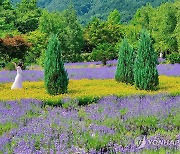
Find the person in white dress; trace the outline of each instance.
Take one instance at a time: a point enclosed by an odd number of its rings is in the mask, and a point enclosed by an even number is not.
[[[17,75],[16,76],[13,84],[11,88],[12,89],[21,89],[22,87],[22,68],[23,64],[21,63],[20,62],[17,66],[16,63],[13,62],[13,64],[14,64],[17,71]]]

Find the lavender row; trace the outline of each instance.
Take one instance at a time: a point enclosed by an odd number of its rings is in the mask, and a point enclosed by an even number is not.
[[[90,79],[113,79],[115,74],[116,68],[115,66],[110,67],[104,66],[105,67],[95,68],[67,68],[67,71],[70,79],[81,79],[85,78]],[[162,65],[158,65],[157,67],[159,74],[159,75],[176,76],[180,76],[180,64],[160,64]],[[23,80],[26,81],[42,81],[44,77],[44,75],[43,71],[37,70],[24,70],[23,73]],[[13,82],[16,75],[16,71],[1,71],[0,74],[0,83]]]
[[[141,117],[154,117],[149,119],[145,125],[149,128],[153,125],[154,128],[164,130],[164,133],[170,129],[173,132],[177,133],[176,128],[176,124],[174,121],[170,122],[170,128],[168,128],[168,123],[163,120],[170,119],[168,115],[171,115],[172,119],[177,116],[180,109],[180,96],[174,97],[160,94],[162,95],[146,96],[131,96],[123,98],[118,98],[115,96],[104,97],[96,103],[83,107],[70,107],[66,109],[57,106],[56,108],[48,106],[44,108],[41,107],[42,103],[41,101],[29,100],[23,100],[20,102],[1,102],[0,120],[5,123],[8,122],[16,123],[19,127],[13,129],[9,132],[4,133],[0,138],[0,152],[5,153],[19,153],[17,152],[26,153],[69,153],[105,153],[112,152],[116,153],[120,152],[137,151],[138,149],[136,145],[133,141],[139,134],[138,124],[131,120],[135,117],[140,117],[136,119],[141,119]],[[64,99],[63,103],[69,103],[70,100],[73,103],[78,103],[77,100]],[[151,148],[155,148],[147,144],[144,148],[146,149]],[[157,117],[156,124],[148,123],[151,119],[153,123]],[[31,111],[28,116],[23,114],[27,111]],[[179,139],[180,139],[180,134],[173,134]],[[147,132],[150,137],[151,131]],[[129,132],[133,134],[124,135]],[[130,148],[125,148],[127,144]],[[4,119],[8,114],[8,118]]]
[[[23,81],[42,81],[44,77],[44,75],[43,71],[35,70],[23,70]],[[16,75],[16,71],[1,71],[0,74],[0,83],[13,82],[15,78]]]
[[[101,61],[95,61],[91,62],[83,62],[69,63],[65,63],[65,66],[69,68],[79,67],[84,68],[88,67],[92,67],[95,66],[93,67],[100,65],[102,66],[103,65]],[[115,60],[111,60],[107,61],[107,65],[110,66],[116,66],[118,61],[119,60],[113,59]],[[158,63],[160,64],[165,62],[166,60],[162,58],[158,58]]]

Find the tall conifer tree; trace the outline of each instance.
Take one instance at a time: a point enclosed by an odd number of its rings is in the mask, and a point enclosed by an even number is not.
[[[49,41],[49,43],[46,51],[45,66],[45,86],[47,90],[48,93],[53,95],[62,94],[67,92],[68,83],[69,81],[67,72],[64,67],[64,64],[62,60],[61,46],[59,41],[56,35],[52,35],[52,36]]]
[[[156,69],[157,61],[157,54],[154,50],[151,37],[150,36],[145,30],[142,30],[141,32],[139,45],[135,62],[134,69],[134,74],[135,86],[140,89],[148,90],[152,90],[156,89],[159,83],[158,74],[157,67]]]
[[[133,84],[134,80],[133,68],[134,64],[134,54],[135,56],[133,49],[128,43],[127,39],[124,39],[121,46],[119,50],[119,53],[118,64],[115,76],[116,81],[121,82],[123,82]]]

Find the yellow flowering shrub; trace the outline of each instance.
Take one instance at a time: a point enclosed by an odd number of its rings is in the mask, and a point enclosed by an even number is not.
[[[64,97],[78,98],[91,97],[99,97],[111,95],[124,96],[138,94],[150,94],[165,93],[176,94],[180,94],[180,77],[175,77],[161,76],[159,77],[160,81],[159,89],[156,91],[151,91],[137,90],[134,86],[123,84],[125,83],[118,83],[113,79],[97,79],[91,80],[87,79],[77,80],[70,80],[70,81],[67,94],[52,96],[48,94],[47,93],[44,86],[44,82],[43,81],[37,82],[24,82],[23,85],[23,89],[19,90],[11,90],[10,88],[12,84],[13,83],[8,83],[0,84],[0,100],[12,100],[28,98],[38,99],[45,100],[58,100],[63,98]]]

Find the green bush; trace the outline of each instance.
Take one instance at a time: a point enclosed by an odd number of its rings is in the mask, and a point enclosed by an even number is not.
[[[56,35],[52,35],[52,37],[50,38],[48,46],[46,52],[45,62],[44,66],[45,64],[44,70],[45,68],[45,86],[47,90],[48,93],[54,95],[66,93],[69,81],[67,71],[65,70],[63,60],[62,62],[61,46]]]
[[[93,103],[97,103],[97,101],[101,98],[97,97],[90,97],[86,96],[88,97],[78,98],[78,102],[80,102],[77,104],[81,106],[82,104],[82,106],[85,105],[92,104]]]
[[[118,63],[115,76],[115,80],[119,82],[123,82],[133,84],[134,80],[134,75],[133,71],[134,63],[135,56],[133,48],[129,45],[127,40],[125,39],[124,39],[121,46],[119,50],[119,54]]]
[[[140,38],[139,45],[135,62],[134,69],[134,76],[135,84],[136,88],[147,90],[155,90],[159,84],[158,73],[156,66],[158,62],[157,61],[157,54],[154,50],[151,37],[149,35],[146,30],[142,30],[141,33]]]
[[[169,61],[173,64],[175,63],[179,63],[180,65],[180,53],[173,53],[171,54],[167,57]]]

